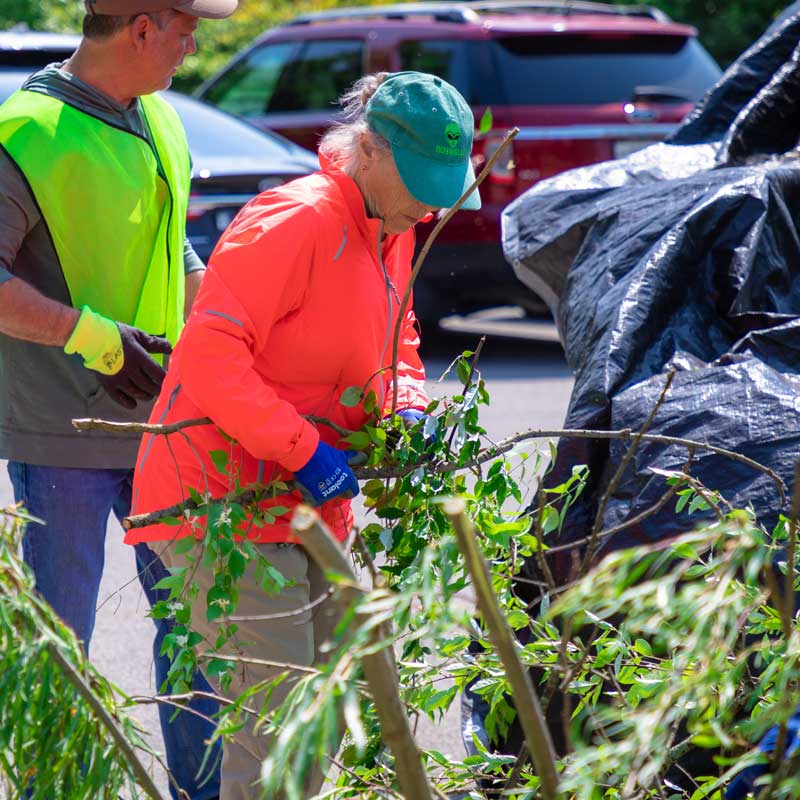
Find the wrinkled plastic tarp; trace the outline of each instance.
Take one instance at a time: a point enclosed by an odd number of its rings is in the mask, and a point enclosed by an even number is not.
[[[794,465],[800,454],[800,151],[795,151],[800,133],[800,1],[789,8],[753,47],[734,63],[668,142],[652,146],[623,159],[573,170],[536,185],[508,207],[503,214],[503,247],[519,278],[542,296],[554,312],[575,383],[564,427],[594,429],[641,429],[657,402],[671,368],[678,371],[649,431],[704,442],[739,452],[775,470],[790,487]],[[549,486],[563,482],[577,463],[591,467],[590,484],[569,516],[561,535],[564,542],[583,540],[591,529],[600,499],[630,443],[562,438]],[[686,448],[643,443],[605,511],[604,528],[614,527],[651,507],[665,492],[665,480],[650,469],[681,470],[687,458]],[[752,505],[765,525],[774,525],[783,504],[770,477],[717,454],[697,451],[690,472],[736,506]],[[684,531],[696,521],[666,509],[606,540],[605,549],[661,539]],[[565,581],[571,559],[567,552],[555,571]]]

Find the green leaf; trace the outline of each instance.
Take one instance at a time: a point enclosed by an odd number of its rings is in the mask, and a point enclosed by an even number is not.
[[[228,660],[215,658],[208,661],[203,668],[204,673],[209,677],[219,676],[234,669],[235,665],[235,662]]]
[[[478,127],[478,132],[482,135],[487,133],[491,130],[493,123],[493,115],[490,107],[487,107],[480,119]]]
[[[376,393],[372,390],[369,390],[364,398],[363,406],[366,414],[371,414],[378,409],[378,401]]]
[[[184,537],[177,542],[174,547],[174,551],[176,555],[185,555],[194,549],[197,543],[193,536],[189,535]]]
[[[376,510],[377,517],[388,519],[399,519],[403,517],[405,513],[402,509],[390,506],[387,506]]]
[[[368,432],[363,431],[357,431],[342,439],[353,448],[357,450],[363,450],[370,446],[371,442]]]
[[[243,553],[238,549],[234,549],[230,554],[228,561],[229,573],[234,581],[238,580],[245,572],[247,564],[247,559]]]
[[[462,384],[466,384],[470,374],[471,369],[469,364],[463,359],[459,358],[456,364],[456,373],[458,377]]]
[[[361,387],[351,386],[345,389],[340,398],[340,404],[346,407],[356,407],[361,403],[363,395]]]
[[[227,474],[227,469],[229,461],[229,453],[225,450],[211,450],[209,454],[218,472],[223,474]]]
[[[528,614],[521,610],[517,609],[510,612],[507,616],[508,623],[515,631],[523,628],[530,624],[530,618]]]
[[[364,484],[361,488],[362,493],[367,497],[371,499],[376,499],[382,496],[385,490],[383,482],[378,479],[371,479]]]
[[[635,641],[634,646],[635,650],[642,655],[647,656],[652,656],[652,649],[650,645],[646,640],[640,638]]]
[[[163,578],[155,584],[152,588],[156,590],[169,590],[171,597],[179,594],[183,587],[186,567],[169,567],[170,575]]]

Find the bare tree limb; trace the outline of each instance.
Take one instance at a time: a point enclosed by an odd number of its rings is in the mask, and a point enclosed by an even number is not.
[[[116,433],[136,435],[148,433],[156,435],[167,435],[181,431],[185,428],[216,424],[208,417],[183,420],[173,423],[164,424],[109,421],[95,418],[79,418],[70,420],[73,426],[79,433],[94,430]],[[303,415],[305,419],[315,424],[327,426],[343,437],[350,436],[353,432],[326,418],[313,415]]]
[[[786,486],[779,474],[770,468],[748,457],[730,450],[703,442],[677,437],[655,434],[638,434],[630,429],[613,430],[571,429],[530,429],[507,438],[483,451],[474,459],[462,465],[456,462],[436,462],[425,465],[426,471],[431,474],[467,469],[491,460],[513,449],[516,445],[526,441],[538,439],[573,438],[584,439],[631,439],[637,436],[641,441],[676,446],[714,453],[746,465],[756,471],[766,475],[775,483],[781,497],[782,504],[786,505]],[[415,471],[421,464],[413,464],[398,468],[362,468],[355,471],[357,477],[361,479],[402,477]]]
[[[79,418],[71,420],[72,425],[78,432],[85,432],[93,430],[115,433],[136,435],[148,433],[158,435],[168,435],[182,430],[186,428],[213,424],[212,420],[207,417],[182,420],[169,424],[159,424],[128,422],[121,422],[92,418]]]

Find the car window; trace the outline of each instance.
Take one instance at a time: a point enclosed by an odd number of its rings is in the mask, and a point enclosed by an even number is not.
[[[72,55],[74,49],[49,49],[35,50],[22,50],[0,51],[0,67],[25,68],[40,68],[52,63],[59,63],[65,61]]]
[[[401,69],[418,71],[437,75],[455,86],[468,102],[473,103],[471,82],[469,78],[468,43],[464,41],[428,40],[409,40],[401,43],[399,49]]]
[[[338,39],[334,40],[313,40],[306,42],[298,54],[285,66],[266,106],[266,112],[280,112],[318,110],[330,110],[336,107],[338,99],[364,73],[364,42],[360,39]]]
[[[280,76],[298,46],[293,41],[283,43],[265,44],[252,50],[242,59],[237,62],[209,87],[204,96],[207,101],[229,113],[247,118],[263,115],[274,92]]]
[[[164,96],[180,115],[193,158],[202,160],[223,157],[231,163],[238,158],[272,158],[277,165],[300,150],[287,140],[272,133],[262,131],[213,107],[193,98],[174,92],[167,92]]]
[[[507,36],[494,39],[491,44],[499,81],[482,84],[480,102],[528,105],[597,104],[629,101],[643,86],[656,95],[659,88],[672,89],[677,101],[694,102],[718,79],[721,70],[696,39],[672,35],[593,36],[564,34],[555,36]]]

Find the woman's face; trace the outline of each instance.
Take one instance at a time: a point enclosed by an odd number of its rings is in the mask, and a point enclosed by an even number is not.
[[[361,168],[356,180],[364,196],[366,207],[371,216],[382,219],[384,223],[384,232],[388,234],[399,234],[408,230],[415,224],[430,213],[435,213],[439,208],[426,205],[414,199],[405,187],[397,169],[390,149],[378,149],[371,147],[366,139],[362,137],[361,158]]]

